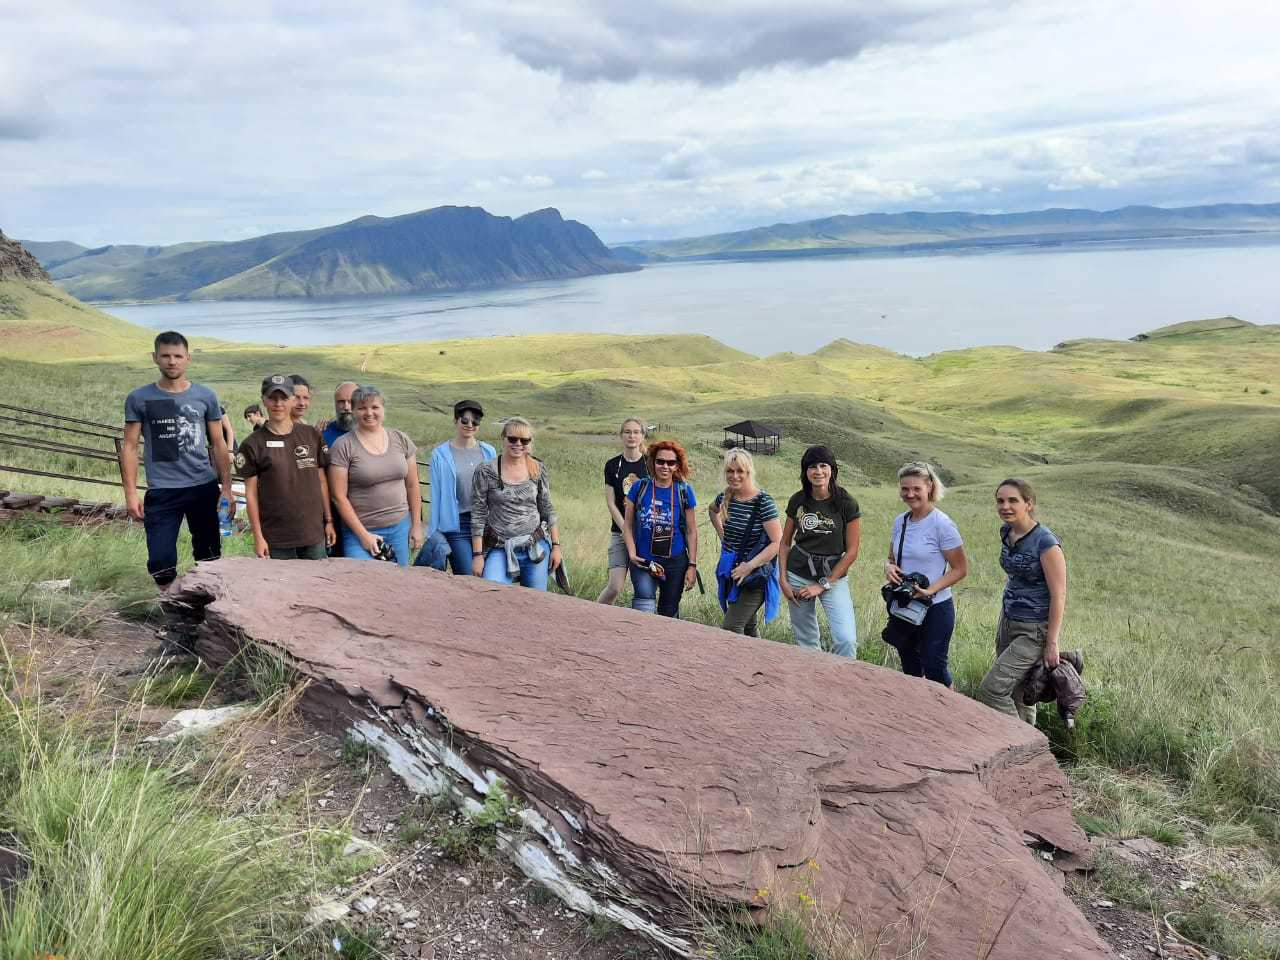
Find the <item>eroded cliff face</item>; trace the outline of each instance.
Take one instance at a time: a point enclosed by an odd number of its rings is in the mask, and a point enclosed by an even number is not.
[[[49,275],[36,259],[20,243],[7,237],[0,230],[0,281],[17,279],[21,280],[50,282]]]
[[[519,865],[580,910],[604,914],[685,954],[692,950],[690,907],[760,914],[779,904],[829,916],[871,955],[1001,960],[1106,958],[1110,952],[1068,898],[1044,854],[1067,870],[1089,859],[1089,843],[1072,818],[1068,785],[1041,733],[938,686],[866,664],[691,624],[480,580],[345,560],[296,563],[230,558],[200,566],[181,580],[176,597],[199,623],[201,653],[223,663],[249,641],[281,653],[310,681],[304,701],[313,716],[335,720],[378,748],[397,772],[422,792],[445,793],[475,809],[498,779],[522,801],[525,832],[509,834],[505,847]]]

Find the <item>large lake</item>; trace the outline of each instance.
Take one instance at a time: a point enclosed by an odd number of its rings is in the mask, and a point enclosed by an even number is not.
[[[147,327],[236,340],[299,346],[349,342],[383,342],[548,332],[703,333],[752,353],[808,352],[840,336],[913,354],[985,344],[1008,344],[1041,350],[1067,339],[1087,337],[1124,338],[1169,323],[1230,314],[1255,323],[1280,323],[1280,242],[1161,247],[1094,245],[1084,247],[901,257],[840,257],[742,262],[704,262],[658,265],[633,273],[448,293],[378,297],[175,303],[105,307],[112,313]]]

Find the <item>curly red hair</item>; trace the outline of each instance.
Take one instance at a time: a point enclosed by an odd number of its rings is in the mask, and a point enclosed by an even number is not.
[[[685,450],[679,442],[671,439],[660,439],[649,444],[645,454],[650,477],[656,476],[655,458],[657,453],[664,450],[674,453],[677,459],[677,465],[673,473],[673,479],[680,480],[686,480],[693,474]]]

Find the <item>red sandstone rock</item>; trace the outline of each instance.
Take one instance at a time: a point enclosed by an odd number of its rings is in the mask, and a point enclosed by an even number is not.
[[[679,939],[689,901],[762,913],[767,902],[835,913],[849,933],[882,942],[882,956],[897,956],[923,941],[921,956],[949,960],[1040,960],[1105,957],[1110,953],[1023,837],[1031,834],[1074,864],[1089,858],[1088,841],[1072,819],[1068,784],[1039,732],[935,684],[834,656],[584,601],[421,570],[354,561],[280,562],[233,558],[205,564],[182,579],[178,597],[205,612],[201,649],[216,660],[230,657],[242,636],[284,651],[312,681],[310,704],[393,732],[401,744],[433,745],[439,774],[450,764],[482,787],[491,770],[547,820],[542,843],[599,906],[613,904]]]

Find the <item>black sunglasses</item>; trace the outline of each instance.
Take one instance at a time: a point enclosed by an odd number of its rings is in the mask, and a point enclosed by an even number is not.
[[[533,442],[533,437],[524,437],[508,436],[504,438],[508,443],[520,444],[518,445],[527,446]]]
[[[678,465],[678,460],[654,459],[655,466],[663,466],[674,467]]]
[[[459,423],[464,426],[479,426],[481,422],[481,418],[473,418],[471,417],[463,416],[458,418]]]

